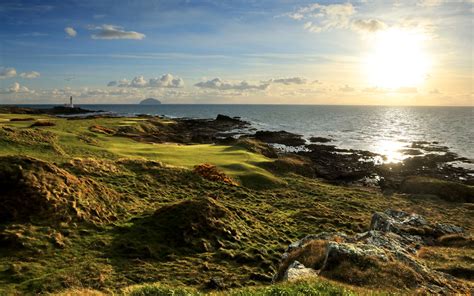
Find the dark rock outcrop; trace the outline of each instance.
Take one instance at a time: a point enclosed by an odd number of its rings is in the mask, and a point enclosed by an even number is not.
[[[327,143],[333,141],[333,140],[329,138],[320,137],[312,136],[314,137],[310,137],[309,140],[312,143]]]
[[[259,140],[268,143],[280,144],[288,146],[300,146],[305,145],[306,141],[302,137],[302,136],[297,134],[291,133],[284,131],[258,131],[252,136]]]

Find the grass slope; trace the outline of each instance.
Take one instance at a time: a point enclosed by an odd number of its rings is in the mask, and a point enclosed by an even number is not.
[[[472,233],[474,209],[430,196],[411,196],[395,195],[388,198],[371,189],[337,186],[291,174],[275,175],[259,167],[271,160],[238,147],[207,145],[183,146],[135,142],[129,139],[90,132],[89,127],[93,125],[112,127],[122,124],[132,124],[139,120],[118,118],[75,120],[47,118],[57,124],[50,127],[28,128],[32,122],[10,122],[11,115],[2,116],[0,122],[0,155],[28,156],[43,160],[16,160],[30,162],[31,166],[21,165],[25,178],[20,174],[4,187],[22,185],[26,179],[31,189],[43,180],[55,179],[35,197],[39,201],[60,201],[55,209],[60,213],[74,211],[80,204],[81,214],[72,219],[63,219],[64,215],[51,214],[49,219],[14,220],[0,224],[0,294],[15,295],[59,292],[88,295],[95,293],[115,293],[129,295],[192,295],[204,292],[211,277],[221,277],[231,295],[302,295],[369,293],[374,291],[361,288],[352,288],[322,279],[316,282],[268,286],[277,268],[282,253],[288,244],[308,234],[324,231],[343,231],[350,234],[366,230],[373,212],[393,208],[417,212],[432,221],[459,224]],[[203,162],[213,163],[241,182],[243,187],[205,180],[188,168]],[[100,205],[90,206],[88,187],[83,184],[95,184],[103,189],[100,196],[93,201]],[[72,194],[79,199],[72,204],[62,190],[67,179],[78,184]],[[473,260],[471,252],[450,258],[447,252],[447,260]],[[93,207],[109,211],[95,214],[105,219],[94,219]],[[398,289],[381,282],[379,289],[391,291]],[[13,162],[8,159],[0,170],[7,171]],[[435,264],[435,257],[426,255],[426,260]],[[30,217],[38,217],[33,208]],[[106,205],[112,200],[113,206]]]

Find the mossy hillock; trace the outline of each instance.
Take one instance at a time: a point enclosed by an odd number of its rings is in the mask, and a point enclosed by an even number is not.
[[[87,177],[79,178],[65,170],[51,163],[29,157],[13,156],[2,156],[0,160],[0,206],[0,222],[22,222],[34,220],[45,220],[61,222],[70,222],[76,220],[86,221],[92,223],[99,223],[113,220],[117,209],[118,194],[105,186]]]
[[[217,200],[209,197],[201,197],[181,201],[163,206],[157,209],[151,216],[132,220],[133,225],[124,229],[124,233],[118,240],[119,247],[126,252],[128,256],[143,258],[153,257],[159,259],[173,253],[189,254],[207,252],[212,252],[238,242],[250,233],[252,225],[247,225],[250,219],[242,220],[236,212],[230,210]]]

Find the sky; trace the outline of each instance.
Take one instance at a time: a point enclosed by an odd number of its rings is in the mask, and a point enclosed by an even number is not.
[[[78,104],[134,104],[145,98],[154,97],[167,104],[305,104],[474,106],[474,70],[473,66],[474,0],[335,1],[249,0],[192,0],[146,1],[142,0],[114,1],[68,0],[19,1],[1,0],[0,5],[0,104],[66,103],[71,95]]]

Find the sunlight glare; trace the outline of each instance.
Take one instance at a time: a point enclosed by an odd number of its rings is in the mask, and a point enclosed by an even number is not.
[[[373,52],[367,58],[366,64],[369,83],[373,86],[394,89],[404,87],[416,87],[423,83],[429,69],[430,63],[428,56],[423,49],[423,44],[427,37],[422,33],[412,30],[392,29],[394,28],[376,33]]]

